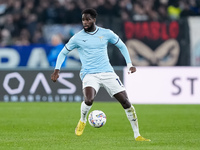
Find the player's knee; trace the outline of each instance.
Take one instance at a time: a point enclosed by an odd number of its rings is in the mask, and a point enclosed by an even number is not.
[[[90,99],[86,98],[85,100],[85,104],[89,106],[91,106],[93,103],[93,99]]]
[[[122,104],[121,102],[122,107],[125,109],[132,107],[131,106],[131,102],[130,104],[129,100],[125,100],[125,102],[124,100]]]

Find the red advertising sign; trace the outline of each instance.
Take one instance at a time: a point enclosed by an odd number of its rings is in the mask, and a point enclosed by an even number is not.
[[[181,20],[177,21],[171,21],[159,22],[155,21],[133,22],[124,22],[125,39],[126,37],[125,42],[128,48],[133,63],[137,66],[186,66],[190,65],[190,61],[189,40],[189,36],[188,32],[189,32],[187,20]]]

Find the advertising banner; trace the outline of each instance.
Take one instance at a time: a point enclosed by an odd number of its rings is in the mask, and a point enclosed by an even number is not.
[[[0,70],[0,101],[9,102],[80,102],[83,100],[82,87],[82,82],[79,76],[79,70],[61,70],[59,75],[59,79],[55,83],[51,81],[50,76],[54,70],[31,70],[25,69],[27,70]],[[105,89],[101,88],[98,94],[95,98],[95,101],[116,101],[115,99],[111,98]],[[122,80],[123,73],[122,69],[115,71]]]
[[[123,82],[127,91],[131,103],[136,104],[200,104],[200,67],[137,67],[137,71],[133,74],[128,74],[126,68],[122,69],[117,69],[116,72],[119,76]],[[80,102],[84,99],[82,92],[82,83],[79,77],[79,70],[62,70],[59,78],[57,82],[55,83],[51,81],[50,76],[53,70],[29,70],[20,69],[16,70],[0,70],[0,101],[7,102]],[[96,97],[95,96],[95,101],[109,101],[118,102],[113,98],[111,98],[104,88],[101,88]]]
[[[125,22],[124,24],[125,38],[126,44],[128,48],[133,63],[137,66],[189,66],[190,64],[189,38],[188,33],[189,32],[187,20],[171,21],[170,20],[161,22],[155,21],[133,22]]]
[[[48,45],[31,45],[29,46],[14,46],[4,47],[0,48],[0,68],[8,68],[25,67],[35,68],[40,67],[45,68],[49,67],[49,63],[47,57],[47,56],[49,52],[53,47]]]
[[[55,50],[55,47],[50,45],[46,45],[44,44],[42,45],[37,45],[21,46],[17,46],[1,47],[0,50],[0,68],[14,68],[18,67],[35,68],[46,68],[53,67],[56,65],[54,65],[56,61],[57,57],[57,50],[59,54],[63,47],[62,46]],[[69,68],[80,68],[81,65],[79,57],[78,52],[77,50],[73,50],[73,51],[69,53],[67,57],[67,61],[63,63],[63,66],[67,66]],[[49,56],[53,54],[56,56]],[[56,55],[55,53],[56,50]]]
[[[124,83],[127,90],[128,95],[132,103],[137,104],[200,104],[200,67],[137,67],[137,72],[128,76],[126,68],[124,70]]]

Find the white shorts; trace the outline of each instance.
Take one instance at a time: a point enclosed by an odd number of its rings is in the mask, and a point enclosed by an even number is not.
[[[116,73],[112,72],[107,72],[109,73],[100,73],[92,74],[88,74],[83,78],[82,85],[83,90],[86,87],[93,87],[96,91],[97,94],[98,92],[100,88],[100,87],[104,87],[111,97],[116,94],[120,92],[125,90],[124,86],[120,80]]]

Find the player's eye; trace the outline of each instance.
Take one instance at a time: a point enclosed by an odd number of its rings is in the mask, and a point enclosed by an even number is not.
[[[88,19],[84,18],[83,17],[82,21],[89,21],[91,19],[86,18]]]

